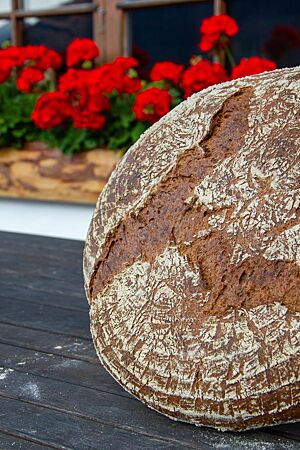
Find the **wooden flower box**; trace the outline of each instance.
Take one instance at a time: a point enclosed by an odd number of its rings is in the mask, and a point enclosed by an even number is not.
[[[94,204],[121,156],[118,152],[102,149],[75,153],[71,158],[63,154],[57,149],[49,149],[46,144],[37,142],[27,144],[21,151],[11,148],[0,148],[0,197],[34,199],[40,200],[70,202]]]

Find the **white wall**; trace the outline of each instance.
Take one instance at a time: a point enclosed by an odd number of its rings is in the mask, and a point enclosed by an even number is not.
[[[86,205],[66,204],[33,201],[0,199],[0,231],[6,231],[42,235],[81,240],[85,240],[88,227],[95,207]]]

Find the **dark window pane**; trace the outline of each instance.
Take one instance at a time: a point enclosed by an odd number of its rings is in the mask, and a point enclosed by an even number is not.
[[[134,9],[128,12],[131,23],[132,31],[133,54],[141,59],[151,67],[155,61],[170,60],[180,63],[188,64],[190,57],[195,53],[199,53],[198,44],[200,40],[199,28],[201,22],[204,18],[213,14],[213,1],[210,2],[172,5],[149,8]]]
[[[260,0],[253,0],[243,2],[239,0],[228,0],[229,14],[236,19],[240,27],[240,31],[237,36],[233,39],[232,46],[232,50],[237,61],[242,57],[247,57],[256,55],[271,58],[275,60],[279,67],[286,67],[298,65],[300,62],[300,2],[293,0],[272,0],[272,2],[264,2]]]
[[[10,41],[11,37],[10,32],[10,24],[8,20],[0,20],[0,46],[6,41]]]
[[[46,17],[35,18],[29,18],[24,21],[24,45],[31,44],[37,45],[41,44],[46,45],[60,52],[64,52],[68,44],[76,37],[85,37],[92,38],[92,14],[81,14],[79,15],[70,15]]]
[[[42,2],[40,1],[42,0],[23,0],[23,8],[27,10],[47,9],[56,8],[62,6],[72,5],[86,3],[90,3],[94,0],[49,0]]]

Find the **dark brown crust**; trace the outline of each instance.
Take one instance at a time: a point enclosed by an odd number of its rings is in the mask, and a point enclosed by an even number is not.
[[[259,305],[279,302],[293,311],[300,311],[300,307],[297,298],[300,287],[300,269],[294,262],[282,261],[269,261],[260,255],[237,265],[227,265],[232,251],[232,246],[222,233],[217,231],[204,239],[192,239],[198,229],[205,229],[211,212],[202,207],[196,208],[186,203],[185,199],[191,196],[196,186],[210,173],[217,163],[234,154],[241,148],[248,126],[249,101],[252,95],[252,88],[245,88],[228,98],[224,103],[222,108],[213,118],[210,131],[198,147],[185,152],[178,162],[175,168],[157,188],[142,210],[124,220],[106,243],[101,260],[96,267],[91,282],[91,298],[95,298],[113,277],[139,258],[144,261],[152,262],[171,243],[179,246],[182,254],[186,254],[192,267],[197,265],[203,277],[199,282],[202,290],[211,291],[211,300],[200,313],[207,314],[224,314],[231,309],[242,308],[249,309]],[[263,194],[270,188],[269,183],[267,179],[261,187]],[[231,209],[226,207],[226,220],[230,221]],[[186,242],[194,242],[185,248]],[[278,235],[278,229],[274,235]]]
[[[158,185],[155,192],[149,199],[141,211],[136,215],[132,215],[123,221],[106,243],[101,260],[97,264],[94,270],[90,285],[91,297],[95,297],[111,279],[126,266],[132,264],[140,255],[142,260],[153,261],[164,249],[169,243],[179,240],[173,233],[176,228],[190,208],[189,204],[184,203],[185,199],[191,195],[197,185],[214,167],[216,163],[235,153],[243,145],[243,137],[248,127],[247,122],[249,103],[252,93],[252,88],[241,89],[241,90],[227,99],[224,103],[222,108],[212,120],[210,132],[203,142],[199,143],[205,149],[204,154],[198,147],[185,152],[174,169],[163,182]],[[187,234],[190,227],[190,223],[184,229]],[[182,232],[180,228],[178,234],[180,239]],[[207,214],[203,210],[202,215]]]
[[[135,363],[135,355],[128,352],[122,354],[122,367],[131,383],[130,392],[144,402],[146,398],[151,399],[150,406],[159,412],[177,420],[186,421],[186,415],[179,410],[194,410],[195,416],[195,423],[208,426],[212,426],[222,430],[244,431],[254,427],[273,425],[284,422],[296,421],[300,416],[300,404],[284,409],[279,412],[277,410],[283,405],[292,403],[293,398],[300,398],[300,383],[291,383],[286,381],[287,377],[297,378],[298,357],[290,359],[289,366],[294,369],[286,371],[283,366],[268,369],[268,374],[263,372],[255,376],[252,380],[248,380],[249,385],[259,385],[265,383],[266,377],[269,388],[266,393],[245,398],[241,398],[239,394],[239,384],[233,385],[233,389],[236,393],[236,399],[218,401],[187,397],[186,399],[176,395],[169,394],[167,397],[164,393],[160,394],[161,380],[157,374],[148,369],[148,378],[155,381],[156,388],[152,389],[148,384],[141,384],[139,377],[134,377],[130,371],[125,369]],[[115,346],[118,347],[118,337],[114,336],[109,347],[105,346],[105,357],[112,361],[115,359]],[[94,334],[95,344],[100,344],[99,337],[103,334],[97,323],[97,318],[92,318],[94,325]],[[195,377],[194,388],[196,394],[197,388],[200,384],[204,392],[206,387],[201,376],[201,369]],[[278,379],[283,385],[273,393],[271,387]],[[169,379],[170,387],[176,389],[178,380]],[[174,408],[171,415],[168,407],[171,403]],[[102,363],[110,372],[110,368],[103,359]],[[170,366],[177,363],[170,357]],[[225,407],[227,411],[227,418],[223,418]],[[209,411],[209,418],[205,415],[204,411]],[[264,360],[263,352],[259,357]],[[243,415],[246,410],[248,415]]]

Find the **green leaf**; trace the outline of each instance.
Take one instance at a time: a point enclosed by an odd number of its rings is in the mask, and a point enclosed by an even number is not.
[[[141,122],[138,122],[135,126],[131,131],[131,138],[133,142],[133,143],[137,141],[141,135],[148,127],[145,123]]]
[[[175,98],[181,98],[182,100],[183,93],[182,95],[182,91],[177,88],[172,88],[168,90],[170,91],[169,92],[175,100]]]
[[[125,128],[128,128],[131,124],[131,122],[135,120],[135,116],[132,110],[128,111],[126,111],[126,112],[120,115],[120,121],[121,125]]]
[[[159,81],[155,81],[146,83],[144,88],[142,89],[144,90],[150,87],[157,87],[163,89],[167,88],[166,87],[166,82],[163,80]]]

